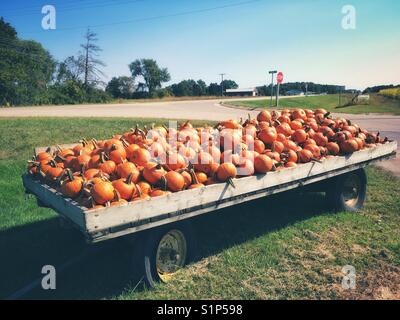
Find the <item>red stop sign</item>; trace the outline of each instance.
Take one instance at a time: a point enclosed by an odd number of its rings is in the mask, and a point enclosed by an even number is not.
[[[282,72],[278,72],[277,75],[277,83],[281,84],[283,81],[283,73]]]

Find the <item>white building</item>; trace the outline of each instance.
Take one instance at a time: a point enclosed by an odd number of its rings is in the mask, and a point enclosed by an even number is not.
[[[256,87],[251,87],[253,88],[244,88],[230,89],[226,89],[225,91],[225,95],[228,96],[258,96],[258,91]]]

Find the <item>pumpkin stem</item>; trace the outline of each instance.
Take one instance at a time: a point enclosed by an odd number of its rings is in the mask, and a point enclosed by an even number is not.
[[[63,161],[62,162],[66,160],[66,158],[58,154],[55,156],[55,159],[59,160]]]
[[[108,155],[104,152],[101,152],[100,155],[100,162],[103,163],[107,161],[108,159],[109,161],[109,159]]]
[[[89,197],[91,198],[89,198],[93,209],[94,207],[95,209],[96,203],[92,196]]]
[[[91,141],[95,149],[99,148],[98,147],[98,143],[96,139],[94,138],[92,138]]]
[[[189,171],[192,177],[192,180],[196,183],[194,184],[199,184],[199,182],[195,173],[194,169],[193,168],[189,170],[191,171]]]
[[[131,172],[127,177],[125,183],[130,185],[131,184],[132,184],[133,175]]]
[[[114,189],[114,197],[113,201],[115,201],[119,202],[121,200],[121,196],[118,190]]]
[[[319,163],[323,163],[322,162],[321,160],[314,157],[313,157],[310,159]]]
[[[57,178],[56,179],[56,185],[61,186],[62,181],[64,178],[66,174],[65,169],[64,172]]]
[[[138,196],[141,197],[143,193],[141,187],[137,184],[135,184],[135,186]]]
[[[69,180],[72,181],[74,180],[74,178],[71,170],[70,169],[66,169],[65,171]]]
[[[42,166],[40,163],[38,166],[38,171],[40,175],[41,175],[44,179],[46,175],[45,174],[42,170]]]
[[[232,178],[230,176],[227,180],[227,183],[234,188],[236,188],[235,184],[234,183]]]
[[[54,169],[57,165],[57,164],[53,159],[49,161],[50,166],[54,167]]]
[[[168,171],[166,172],[173,171],[168,165],[166,162],[163,166],[164,166],[164,168]]]
[[[162,166],[160,163],[156,163],[158,164],[154,167],[158,170],[162,168]]]
[[[121,140],[124,147],[126,148],[130,145],[129,144],[122,136],[121,139],[119,140]]]
[[[163,191],[167,191],[167,178],[166,180],[165,176],[162,176],[160,180],[161,187]]]

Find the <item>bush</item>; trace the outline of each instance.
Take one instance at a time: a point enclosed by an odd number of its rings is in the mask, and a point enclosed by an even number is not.
[[[391,98],[396,99],[400,99],[400,87],[396,88],[393,88],[380,90],[379,93],[380,95]]]
[[[48,104],[54,104],[58,105],[63,104],[69,104],[92,103],[103,103],[111,101],[112,97],[104,91],[97,88],[89,87],[85,89],[82,85],[72,81],[67,81],[62,84],[56,84],[48,88],[47,93],[47,97],[42,99]]]

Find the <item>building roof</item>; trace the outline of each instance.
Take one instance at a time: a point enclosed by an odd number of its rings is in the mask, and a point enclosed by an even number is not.
[[[226,91],[227,93],[232,92],[230,93],[241,92],[253,92],[257,90],[255,87],[251,87],[253,88],[244,88],[230,89],[226,89]]]

